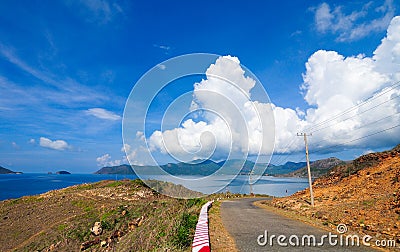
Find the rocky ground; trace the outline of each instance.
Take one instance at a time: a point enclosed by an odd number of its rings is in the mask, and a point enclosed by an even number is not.
[[[338,224],[346,224],[349,233],[357,233],[361,235],[367,234],[373,236],[374,240],[379,239],[395,240],[398,248],[400,247],[400,145],[392,150],[380,153],[373,153],[362,156],[351,163],[333,168],[329,174],[314,181],[313,186],[315,201],[315,207],[310,207],[310,195],[308,189],[297,193],[289,197],[281,198],[277,198],[270,202],[263,202],[265,204],[303,216],[311,220],[318,222],[327,227],[335,231]],[[386,247],[385,249],[394,249]]]
[[[0,251],[146,251],[189,251],[193,237],[199,211],[205,199],[184,200],[171,198],[161,195],[147,187],[139,180],[103,181],[97,183],[80,185],[58,190],[35,196],[23,197],[19,199],[0,201]]]

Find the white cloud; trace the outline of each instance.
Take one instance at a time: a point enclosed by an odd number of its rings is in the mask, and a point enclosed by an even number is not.
[[[334,15],[331,12],[330,6],[326,3],[323,3],[316,9],[315,14],[315,20],[317,29],[322,32],[326,32],[329,29],[333,29],[331,28],[332,24],[332,20],[334,19]]]
[[[53,141],[49,139],[44,137],[40,137],[39,145],[46,148],[57,150],[63,150],[70,149],[71,147],[66,141],[62,140],[55,140]]]
[[[112,160],[112,158],[110,154],[108,154],[108,153],[96,158],[97,164],[99,167],[110,166],[116,166],[120,165],[124,163],[128,163],[128,159],[130,160],[132,164],[140,164],[135,160],[137,153],[137,149],[132,149],[130,145],[128,144],[124,144],[121,149],[121,153],[122,152],[126,154],[120,159],[118,159]]]
[[[206,79],[194,84],[193,100],[191,107],[191,111],[201,110],[202,120],[197,122],[190,119],[183,122],[181,127],[164,131],[156,131],[149,137],[149,146],[152,151],[159,150],[163,153],[169,153],[179,160],[186,161],[198,158],[217,158],[226,157],[231,152],[243,155],[249,154],[256,155],[261,151],[265,154],[271,153],[274,129],[273,124],[271,105],[249,100],[256,82],[252,78],[245,76],[244,72],[237,57],[225,56],[217,59],[206,71]]]
[[[304,144],[300,137],[296,137],[296,133],[301,132],[313,133],[313,137],[309,140],[310,145],[315,151],[338,146],[342,149],[346,147],[364,147],[373,148],[394,145],[400,141],[400,87],[395,85],[400,79],[400,17],[395,17],[388,28],[387,35],[371,57],[363,55],[345,57],[337,52],[321,50],[317,51],[308,59],[301,87],[306,103],[310,106],[304,111],[296,109],[278,107],[272,104],[272,109],[275,119],[275,153],[284,153],[303,150]],[[250,95],[254,84],[252,79],[245,78],[237,58],[221,57],[206,70],[207,79],[195,84],[191,110],[202,109],[210,109],[220,115],[208,114],[203,115],[206,120],[196,121],[189,119],[183,122],[179,128],[163,131],[155,131],[148,140],[151,151],[159,151],[172,154],[184,160],[195,157],[209,157],[210,152],[224,154],[228,151],[243,152],[248,148],[250,153],[254,153],[260,147],[265,146],[260,125],[264,129],[271,130],[271,123],[266,120],[261,123],[256,120],[255,111],[263,119],[270,111],[265,103],[247,101],[245,97]],[[221,76],[237,84],[243,93],[237,93],[234,86],[214,76]],[[241,117],[247,124],[240,125]],[[245,133],[243,126],[247,127],[249,134]],[[273,140],[264,137],[268,142]]]
[[[366,155],[372,153],[374,153],[374,151],[369,149],[369,150],[364,151],[362,154],[362,155]]]
[[[136,149],[132,149],[132,147],[128,144],[124,144],[122,148],[121,147],[121,152],[123,152],[127,155],[122,159],[125,161],[129,160],[134,161],[135,159],[137,154],[137,150]]]
[[[170,46],[164,45],[153,44],[153,47],[161,49],[163,51],[164,51],[165,54],[169,54],[169,53],[172,48]],[[160,69],[165,70],[161,68],[163,66],[161,65],[159,65]]]
[[[162,70],[165,70],[166,68],[167,67],[163,64],[158,64],[157,67]]]
[[[20,147],[16,142],[12,142],[11,144],[13,148],[17,150],[21,148]]]
[[[307,110],[303,120],[291,109],[274,108],[277,131],[276,152],[289,152],[301,148],[302,142],[298,141],[286,148],[288,143],[294,132],[300,132],[304,130],[315,132],[309,143],[318,149],[345,143],[349,146],[362,146],[377,147],[393,145],[399,142],[400,129],[396,128],[382,133],[370,136],[376,132],[383,131],[399,124],[400,118],[400,90],[399,85],[392,85],[400,81],[400,17],[394,17],[388,29],[387,36],[383,39],[381,45],[375,50],[373,58],[362,55],[350,57],[345,57],[336,52],[320,50],[314,53],[308,60],[306,64],[306,72],[303,76],[304,83],[301,87],[305,101],[311,106]],[[343,110],[348,112],[343,114]]]
[[[99,167],[112,166],[117,166],[121,165],[122,161],[123,160],[116,160],[112,161],[111,159],[111,155],[109,154],[105,154],[101,156],[96,158],[97,164]]]
[[[166,45],[160,45],[154,44],[153,46],[157,48],[159,48],[167,51],[171,49],[171,47]]]
[[[86,112],[89,115],[91,115],[101,119],[109,120],[114,121],[122,119],[120,118],[122,117],[110,111],[106,110],[102,108],[93,108],[86,110]]]
[[[348,14],[344,13],[344,6],[337,6],[332,10],[330,6],[325,2],[319,5],[315,10],[315,23],[317,30],[323,33],[329,32],[338,36],[337,41],[351,41],[360,39],[366,36],[372,32],[378,32],[386,29],[394,15],[395,9],[392,0],[385,0],[383,5],[374,9],[374,11],[371,15],[372,2],[368,2],[362,6],[361,10],[352,12]],[[376,18],[370,18],[374,14],[380,16]]]
[[[102,156],[97,158],[96,160],[98,164],[98,166],[104,167],[105,166],[118,166],[122,164],[122,160],[111,160],[111,156],[109,154],[105,154]]]
[[[96,158],[96,160],[98,164],[98,166],[106,166],[106,164],[109,160],[111,158],[110,154],[105,154],[101,156]]]
[[[29,140],[30,145],[31,144],[35,144],[36,143],[35,138],[34,140],[33,138]]]
[[[136,139],[141,140],[139,141],[144,141],[145,139],[144,132],[140,131],[137,131],[136,134]]]

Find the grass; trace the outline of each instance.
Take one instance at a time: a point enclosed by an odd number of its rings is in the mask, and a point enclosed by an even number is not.
[[[174,242],[177,246],[181,248],[185,248],[190,246],[192,241],[193,241],[193,237],[198,218],[198,217],[199,216],[185,212],[183,213],[182,213],[180,221],[175,233],[174,238]]]
[[[124,183],[123,181],[115,181],[113,182],[112,182],[106,185],[106,187],[113,187],[114,188],[125,184]]]
[[[370,199],[372,200],[365,200],[361,203],[366,206],[371,206],[375,204],[376,200],[374,199]]]
[[[11,206],[23,203],[29,204],[31,203],[42,202],[43,200],[44,199],[38,196],[25,196],[20,198],[8,200],[4,202],[9,206]]]
[[[187,202],[187,207],[189,208],[195,206],[202,206],[208,202],[208,200],[204,198],[196,198],[192,199],[188,199]]]
[[[65,224],[61,224],[59,225],[58,225],[57,229],[59,230],[57,231],[63,232],[65,229],[66,231],[67,225]]]
[[[19,220],[10,215],[8,219],[16,219],[12,227],[0,226],[3,234],[0,238],[0,251],[26,251],[47,250],[52,244],[60,244],[55,251],[78,251],[80,246],[83,242],[90,241],[96,238],[90,231],[96,221],[100,221],[104,232],[98,237],[103,241],[108,239],[117,229],[125,234],[119,239],[115,239],[111,246],[117,251],[190,251],[198,216],[202,205],[209,200],[205,198],[189,199],[175,199],[157,193],[151,190],[141,180],[122,180],[120,181],[103,181],[92,184],[85,184],[56,191],[44,198],[44,204],[41,197],[23,198],[4,202],[0,206],[4,208],[4,213],[11,209],[14,213],[21,211]],[[141,226],[129,229],[127,224],[144,215],[144,219]],[[114,197],[111,201],[107,195],[117,195],[124,191],[128,195],[123,198]],[[135,197],[135,191],[145,191],[147,196],[143,198]],[[175,189],[173,185],[161,184],[171,190],[181,190],[181,186]],[[99,245],[95,245],[88,250],[102,251]],[[126,200],[128,196],[133,194],[131,200]],[[11,241],[12,243],[6,243],[1,241]],[[0,221],[8,221],[5,219],[0,219]]]

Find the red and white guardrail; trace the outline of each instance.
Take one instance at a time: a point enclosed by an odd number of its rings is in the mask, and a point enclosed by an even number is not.
[[[208,229],[208,210],[211,206],[213,202],[214,201],[210,201],[208,202],[202,206],[199,217],[195,232],[194,238],[192,246],[192,252],[210,252],[209,230]]]

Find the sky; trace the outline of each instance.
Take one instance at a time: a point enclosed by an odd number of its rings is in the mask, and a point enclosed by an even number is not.
[[[250,159],[258,155],[235,136],[241,133],[231,126],[233,143],[224,143],[221,131],[226,125],[215,117],[179,118],[180,124],[163,129],[151,126],[132,132],[132,141],[124,145],[122,130],[126,102],[134,86],[149,69],[169,70],[162,62],[178,56],[194,53],[207,53],[218,55],[204,67],[204,75],[176,81],[175,86],[165,90],[151,105],[149,120],[160,118],[168,104],[184,92],[189,92],[197,108],[212,108],[228,114],[227,108],[215,108],[215,98],[201,95],[201,90],[221,92],[225,97],[236,99],[236,95],[225,88],[224,83],[212,78],[214,73],[229,80],[234,77],[251,98],[251,108],[246,110],[246,102],[239,99],[238,110],[249,123],[257,111],[260,122],[251,125],[251,132],[245,142],[256,149],[273,152],[272,163],[283,163],[287,161],[304,161],[304,143],[298,132],[313,133],[309,138],[311,160],[333,156],[346,160],[353,159],[368,152],[389,149],[400,142],[399,105],[400,57],[400,2],[393,0],[359,1],[250,1],[152,1],[67,0],[63,1],[0,1],[0,166],[22,172],[42,172],[66,170],[76,173],[91,173],[103,166],[127,163],[145,164],[150,162],[144,153],[154,155],[160,163],[172,162],[162,143],[163,138],[177,133],[185,148],[191,150],[200,144],[213,146],[218,153],[213,158],[220,159],[231,150],[237,155],[248,154]],[[265,138],[252,133],[268,120],[273,112],[275,124],[269,124],[263,129],[274,134],[274,149],[265,147]],[[259,100],[258,94],[249,77],[265,89],[269,100]],[[182,149],[174,149],[168,154],[181,155]],[[195,158],[209,157],[205,152]],[[178,143],[164,140],[173,147]],[[185,107],[188,113],[194,108]]]

